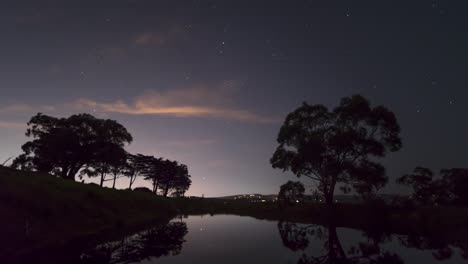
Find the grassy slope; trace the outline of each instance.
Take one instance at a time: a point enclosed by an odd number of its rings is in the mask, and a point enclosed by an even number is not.
[[[56,246],[78,239],[100,235],[110,231],[122,230],[155,221],[166,221],[177,214],[170,202],[146,193],[101,188],[97,186],[63,180],[45,175],[21,172],[0,166],[0,256],[4,254],[20,254],[38,248]]]

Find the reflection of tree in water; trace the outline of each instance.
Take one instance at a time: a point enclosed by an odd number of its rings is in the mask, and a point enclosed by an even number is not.
[[[409,248],[415,248],[421,250],[432,250],[432,254],[435,259],[440,260],[444,260],[449,259],[453,256],[453,247],[455,247],[458,247],[461,251],[461,255],[464,259],[468,259],[468,241],[456,241],[452,243],[447,242],[447,240],[442,237],[433,235],[429,236],[424,236],[412,234],[412,235],[399,236],[398,238],[401,244]],[[449,246],[452,245],[452,247]]]
[[[278,228],[284,245],[294,251],[305,250],[309,244],[309,239],[315,239],[323,242],[325,253],[318,256],[309,256],[304,253],[297,264],[317,264],[334,263],[338,264],[345,263],[350,264],[365,263],[374,264],[372,263],[399,264],[404,261],[396,254],[381,250],[379,244],[388,238],[382,232],[372,232],[364,233],[368,241],[361,242],[355,246],[352,246],[349,250],[345,251],[338,238],[336,227],[332,225],[326,227],[314,225],[299,225],[292,223],[278,222]]]
[[[172,222],[165,225],[158,226],[123,239],[121,241],[109,242],[98,246],[92,251],[82,255],[82,262],[87,263],[119,263],[119,264],[139,262],[168,255],[178,255],[181,251],[182,245],[185,241],[184,238],[188,231],[186,224],[182,222]]]

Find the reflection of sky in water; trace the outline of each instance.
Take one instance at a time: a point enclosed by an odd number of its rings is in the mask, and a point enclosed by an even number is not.
[[[186,242],[182,246],[182,251],[180,255],[160,258],[141,263],[296,263],[304,252],[309,256],[320,256],[325,254],[324,247],[324,241],[308,235],[310,243],[305,251],[294,252],[284,247],[278,230],[277,222],[260,220],[248,217],[230,216],[221,215],[217,216],[191,216],[183,220],[187,223],[189,231],[185,238]],[[380,244],[381,251],[387,251],[391,253],[397,253],[405,263],[462,263],[466,261],[461,258],[459,250],[455,250],[453,255],[450,259],[442,261],[435,260],[432,255],[433,250],[419,250],[402,246],[394,236],[392,240]],[[336,233],[346,253],[352,246],[356,246],[360,242],[366,242],[367,238],[363,237],[361,231],[345,228],[338,228]]]
[[[277,228],[277,222],[257,220],[249,217],[227,216],[190,216],[185,220],[189,229],[189,233],[185,237],[186,242],[183,245],[181,255],[165,258],[163,258],[153,261],[158,263],[296,263],[298,255],[283,247]],[[142,263],[152,263],[150,261]]]

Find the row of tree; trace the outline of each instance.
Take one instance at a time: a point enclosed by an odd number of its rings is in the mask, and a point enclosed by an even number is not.
[[[324,105],[310,105],[305,103],[287,116],[277,138],[278,146],[270,161],[273,167],[292,172],[298,177],[307,177],[317,182],[317,191],[329,207],[333,205],[335,189],[340,188],[345,194],[353,191],[366,199],[372,199],[376,192],[388,182],[384,166],[379,163],[377,159],[385,157],[388,153],[400,150],[402,146],[400,135],[400,127],[394,114],[384,106],[378,106],[372,107],[369,100],[359,95],[354,95],[342,99],[338,106],[330,110]],[[433,173],[429,169],[418,167],[413,174],[405,175],[398,179],[398,183],[411,186],[414,191],[412,197],[421,204],[447,203],[468,205],[468,195],[465,191],[468,187],[468,169],[458,169],[442,170],[440,177],[433,179]],[[281,187],[279,198],[289,203],[294,203],[297,199],[301,199],[304,191],[302,184],[298,182],[289,182]]]
[[[468,192],[466,191],[468,186],[468,169],[461,168],[445,169],[441,170],[439,176],[436,176],[430,169],[422,167],[416,167],[413,172],[414,173],[404,175],[397,179],[397,183],[411,187],[413,191],[411,197],[417,204],[426,206],[433,205],[445,205],[449,204],[456,205],[468,205]]]
[[[12,166],[17,169],[47,173],[66,179],[75,180],[77,176],[81,178],[85,176],[100,178],[100,187],[106,181],[113,180],[112,187],[115,188],[116,180],[122,177],[128,177],[130,181],[129,186],[130,190],[137,177],[141,177],[152,182],[152,191],[166,196],[170,195],[181,196],[187,191],[191,184],[190,176],[186,165],[165,159],[139,154],[134,155],[127,152],[124,147],[132,142],[133,138],[126,128],[114,120],[100,119],[88,114],[73,115],[67,118],[56,118],[39,113],[31,118],[28,124],[26,136],[33,138],[22,146],[23,153],[13,161]]]

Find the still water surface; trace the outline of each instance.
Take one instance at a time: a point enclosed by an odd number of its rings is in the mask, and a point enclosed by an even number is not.
[[[439,241],[426,238],[391,234],[384,234],[380,232],[368,232],[347,228],[336,228],[329,226],[311,225],[272,221],[260,220],[249,217],[244,217],[229,215],[218,215],[212,216],[194,216],[173,220],[169,224],[155,227],[124,238],[118,241],[105,243],[83,253],[81,259],[83,263],[223,263],[386,263],[467,263],[468,254],[456,246],[443,244]]]

